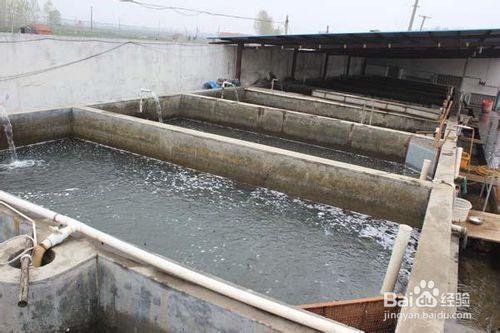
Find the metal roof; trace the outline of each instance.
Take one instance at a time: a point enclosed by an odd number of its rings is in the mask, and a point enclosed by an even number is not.
[[[266,46],[271,46],[295,49],[302,51],[320,52],[335,55],[347,55],[369,57],[388,57],[411,58],[419,57],[432,58],[436,57],[453,58],[466,58],[471,57],[500,58],[500,29],[484,29],[482,30],[447,30],[425,31],[383,32],[341,33],[319,34],[241,36],[211,37],[213,44],[236,44]]]

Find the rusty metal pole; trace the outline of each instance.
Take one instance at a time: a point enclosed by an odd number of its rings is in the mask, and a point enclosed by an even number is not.
[[[239,43],[237,46],[236,66],[236,72],[235,70],[236,79],[240,81],[241,81],[241,73],[242,61],[242,57],[244,46],[244,44],[243,43]]]
[[[297,60],[298,53],[298,49],[296,48],[295,47],[293,54],[292,63],[291,74],[291,78],[294,79],[295,79],[295,75]]]
[[[328,53],[325,53],[326,56],[324,65],[322,79],[323,81],[326,80],[328,69],[329,61],[329,57],[330,57]]]
[[[362,76],[365,76],[366,75],[367,59],[368,58],[364,57],[362,67]]]
[[[347,60],[346,69],[346,76],[349,76],[350,72],[351,62],[351,56],[348,56]]]
[[[29,280],[29,268],[31,261],[30,257],[23,255],[20,259],[21,267],[20,286],[18,302],[18,307],[26,307],[28,304]],[[31,239],[27,238],[25,245],[25,249],[33,247]]]

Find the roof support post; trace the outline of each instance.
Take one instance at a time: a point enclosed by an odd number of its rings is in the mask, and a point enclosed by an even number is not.
[[[326,80],[327,76],[329,61],[329,57],[331,56],[327,53],[325,53],[325,59],[323,71],[322,75],[322,79],[323,81]]]
[[[362,76],[365,76],[366,75],[367,59],[365,56],[363,59],[362,68],[361,72]]]
[[[291,75],[290,75],[292,79],[295,79],[296,66],[297,62],[298,50],[296,47],[293,52],[292,65],[291,71]]]
[[[240,81],[241,81],[241,73],[242,61],[242,57],[243,53],[244,45],[243,43],[238,43],[237,47],[236,62],[236,67],[235,71],[236,79]]]
[[[351,56],[349,55],[347,59],[346,69],[345,72],[346,76],[349,76],[350,72],[351,62]]]

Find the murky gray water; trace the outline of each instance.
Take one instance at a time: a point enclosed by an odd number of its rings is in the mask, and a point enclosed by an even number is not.
[[[333,160],[357,165],[370,168],[408,176],[418,178],[420,173],[407,167],[404,164],[366,156],[345,151],[327,148],[272,136],[218,125],[184,118],[172,118],[164,120],[165,123],[205,132],[266,145],[284,149]]]
[[[281,193],[245,185],[223,178],[83,141],[65,139],[57,141],[18,149],[19,158],[35,160],[34,165],[10,169],[5,167],[10,158],[7,152],[0,152],[0,188],[29,200],[73,217],[120,238],[193,267],[292,304],[309,303],[378,295],[397,230],[397,224],[333,207],[291,197]],[[415,232],[397,288],[401,292],[406,284],[416,245]]]

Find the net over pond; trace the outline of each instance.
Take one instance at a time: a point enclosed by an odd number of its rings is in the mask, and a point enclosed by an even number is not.
[[[0,152],[0,183],[2,189],[51,209],[78,219],[103,231],[194,268],[292,304],[299,304],[378,295],[391,252],[391,248],[397,231],[397,224],[338,208],[295,198],[273,191],[242,184],[220,177],[88,142],[69,139],[18,148],[18,159],[34,161],[12,167],[8,151]],[[397,287],[401,292],[406,284],[416,245],[416,239],[412,238]]]

